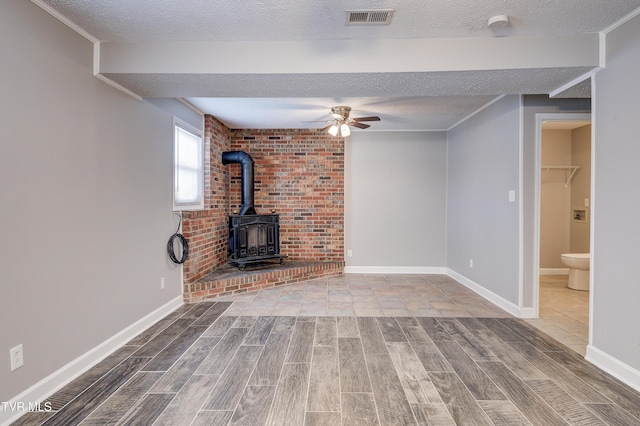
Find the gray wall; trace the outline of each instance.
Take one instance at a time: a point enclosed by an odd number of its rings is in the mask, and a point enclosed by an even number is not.
[[[592,323],[593,328],[592,345],[598,349],[634,368],[640,371],[640,283],[637,265],[640,258],[640,221],[636,218],[640,208],[640,168],[637,163],[640,156],[640,142],[638,136],[640,85],[637,80],[640,70],[640,17],[636,17],[606,36],[607,67],[595,75],[595,101],[594,122],[595,137],[592,150],[595,149],[593,208],[594,227],[593,232],[594,248],[592,265],[593,273],[592,296],[593,300]]]
[[[0,5],[0,55],[3,59],[0,83],[0,126],[3,132],[0,147],[0,197],[3,206],[0,210],[3,243],[0,258],[0,325],[0,401],[7,401],[155,310],[181,296],[181,272],[168,259],[165,249],[167,240],[176,229],[177,220],[172,211],[172,116],[150,103],[136,100],[106,85],[92,75],[92,45],[32,3],[21,0],[3,0]],[[25,366],[13,372],[9,371],[9,348],[23,343]],[[165,277],[166,289],[160,290],[160,277]]]
[[[445,249],[446,151],[446,132],[355,132],[346,140],[345,155],[345,248],[353,250],[353,257],[346,258],[347,266],[353,268],[381,267],[390,270],[404,267],[417,268],[446,266]]]
[[[519,219],[520,109],[520,96],[507,96],[483,110],[448,132],[447,195],[447,260],[449,268],[517,306],[519,302],[519,266],[520,262]],[[509,202],[508,194],[510,190],[515,190],[516,202]],[[472,258],[474,267],[469,267]]]

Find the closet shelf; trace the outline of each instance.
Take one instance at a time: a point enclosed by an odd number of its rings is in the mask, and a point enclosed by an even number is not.
[[[543,166],[540,168],[546,172],[550,170],[564,170],[570,173],[567,179],[566,178],[565,187],[566,187],[571,183],[575,175],[580,168],[580,166]]]

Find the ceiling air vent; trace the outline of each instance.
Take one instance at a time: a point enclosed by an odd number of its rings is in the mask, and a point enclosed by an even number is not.
[[[393,9],[380,9],[378,10],[364,10],[346,11],[346,25],[389,25],[394,11]]]

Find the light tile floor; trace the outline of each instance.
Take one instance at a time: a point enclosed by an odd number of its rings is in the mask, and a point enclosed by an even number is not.
[[[249,293],[219,298],[220,302],[224,300],[235,302],[224,315],[260,316],[264,315],[287,316],[403,316],[428,317],[510,317],[508,313],[497,307],[450,277],[443,275],[345,274],[341,276],[308,281]],[[540,276],[540,317],[527,322],[584,356],[588,339],[588,308],[589,292],[572,290],[567,287],[567,276]]]
[[[539,319],[526,320],[530,324],[584,356],[588,342],[589,312],[589,291],[570,290],[567,286],[568,276],[540,276],[539,315]]]
[[[445,275],[427,275],[345,274],[341,276],[308,281],[244,294],[219,298],[220,302],[226,300],[235,302],[224,315],[245,315],[249,316],[272,315],[311,316],[404,316],[429,317],[509,317],[510,315],[451,278]]]

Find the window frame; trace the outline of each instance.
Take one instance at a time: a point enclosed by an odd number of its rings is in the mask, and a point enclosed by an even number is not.
[[[203,132],[199,129],[174,116],[173,118],[173,165],[172,188],[173,211],[201,210],[204,209],[204,146]],[[193,201],[177,201],[177,194],[178,180],[180,164],[178,162],[179,132],[181,130],[197,137],[199,143],[197,148],[199,157],[197,162],[198,166],[196,170],[198,175],[197,180],[198,185],[196,199]]]

